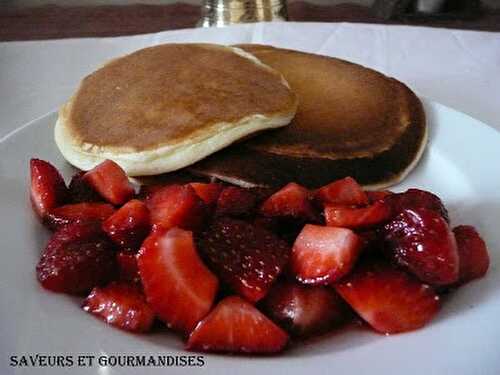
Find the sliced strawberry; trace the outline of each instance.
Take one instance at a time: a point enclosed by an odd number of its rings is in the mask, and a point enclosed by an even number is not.
[[[160,319],[173,329],[188,333],[193,329],[197,322],[203,318],[210,310],[218,288],[218,280],[206,267],[198,256],[193,240],[192,233],[178,228],[172,228],[164,234],[154,233],[145,240],[140,250],[138,258],[138,266],[145,293],[148,301]]]
[[[136,253],[129,251],[120,251],[116,253],[116,258],[119,270],[119,280],[129,282],[131,282],[135,284],[140,283],[140,277],[137,262]]]
[[[230,296],[221,301],[210,313],[206,318],[201,321],[190,335],[187,344],[187,349],[205,351],[243,353],[273,353],[281,351],[287,343],[288,335],[252,305],[241,298],[236,296]]]
[[[134,196],[135,192],[133,185],[130,182],[124,170],[116,163],[111,160],[105,160],[84,175],[83,179],[99,193],[106,200],[115,205],[119,205],[123,204],[129,200]]]
[[[257,203],[257,206],[259,206],[273,194],[276,192],[276,189],[268,187],[262,187],[259,186],[255,187],[248,188],[249,192],[250,191],[255,195]]]
[[[225,217],[215,220],[198,238],[199,250],[215,273],[236,292],[252,302],[257,301],[265,296],[270,287],[284,268],[288,261],[290,249],[289,245],[271,232],[260,226],[256,226],[243,221]]]
[[[82,306],[83,310],[92,314],[104,320],[109,324],[124,330],[135,332],[146,332],[150,330],[153,324],[155,316],[153,311],[146,301],[146,299],[142,292],[135,286],[124,283],[113,283],[103,288],[95,287],[84,301]]]
[[[141,201],[134,199],[128,202],[112,215],[103,222],[102,228],[117,245],[124,249],[133,250],[137,251],[145,238],[146,238],[150,231],[151,227],[149,211],[146,205]]]
[[[82,171],[73,175],[68,188],[69,189],[70,199],[72,203],[100,202],[104,200],[103,199],[96,190],[91,187],[83,178],[86,172]]]
[[[459,260],[455,238],[445,219],[440,214],[433,210],[422,208],[403,210],[399,215],[385,225],[382,231],[386,247],[386,253],[401,266],[412,272],[421,280],[432,285],[448,285],[457,281],[459,274]]]
[[[379,233],[378,228],[374,229],[362,230],[355,232],[361,239],[363,243],[362,247],[364,254],[380,253],[380,251],[383,247],[383,242]]]
[[[359,256],[363,243],[360,237],[355,234],[352,230],[343,228],[329,227],[306,224],[293,245],[291,261],[291,267],[298,280],[303,283],[310,284],[328,284],[338,280],[350,272]]]
[[[33,208],[40,218],[44,218],[49,211],[65,203],[68,197],[68,192],[64,180],[59,172],[54,166],[47,162],[39,159],[30,159],[31,187],[30,196]]]
[[[383,190],[381,191],[365,191],[366,194],[370,203],[374,203],[377,201],[382,200],[389,195],[394,194],[394,193],[388,190]]]
[[[195,190],[196,194],[203,200],[206,205],[211,206],[216,204],[219,197],[223,188],[222,184],[214,183],[203,183],[193,182],[195,183],[190,183],[191,187]]]
[[[79,294],[87,292],[94,287],[106,284],[115,277],[117,269],[113,244],[109,241],[96,223],[87,223],[83,224],[73,224],[65,226],[54,233],[47,245],[36,268],[38,280],[44,288],[57,292]]]
[[[448,223],[449,221],[448,213],[440,198],[430,192],[417,189],[410,189],[402,193],[391,194],[384,198],[384,200],[391,208],[393,217],[407,209],[416,209],[423,208],[435,211],[443,217]]]
[[[184,229],[195,230],[201,228],[206,216],[207,211],[206,206],[190,185],[168,185],[156,191],[146,200],[146,204],[150,211],[151,219],[152,224],[167,230],[174,227],[179,227]]]
[[[318,221],[318,215],[315,211],[311,203],[311,193],[305,188],[295,183],[290,183],[269,197],[262,205],[260,209],[260,213],[268,217],[289,217],[306,221]]]
[[[166,185],[153,184],[151,185],[141,185],[140,188],[139,192],[137,195],[137,199],[144,201],[146,201],[152,197],[154,193],[155,193],[169,185]]]
[[[383,263],[366,263],[358,267],[354,271],[335,286],[336,290],[357,313],[378,332],[385,333],[396,333],[414,330],[423,326],[434,317],[440,307],[439,298],[429,285],[423,284],[409,274]]]
[[[345,177],[347,178],[340,179],[318,189],[315,194],[315,200],[325,205],[346,205],[350,206],[355,205],[364,205],[369,203],[368,197],[359,184],[351,177]]]
[[[233,186],[230,186],[223,189],[218,198],[215,214],[219,217],[224,216],[232,216],[236,217],[243,216],[250,216],[255,210],[257,202],[256,197],[250,190]]]
[[[77,204],[69,204],[55,208],[48,213],[44,221],[51,229],[57,229],[65,225],[76,223],[100,222],[105,220],[115,213],[115,209],[112,205],[105,203],[79,203]]]
[[[462,225],[454,228],[453,231],[456,239],[459,258],[460,262],[459,273],[459,282],[464,283],[484,276],[489,268],[489,256],[486,244],[474,227],[466,225]]]
[[[266,310],[273,321],[292,334],[298,336],[308,336],[323,333],[345,322],[350,316],[349,311],[345,303],[332,288],[320,286],[306,286],[288,282],[284,282],[274,285],[264,301]]]
[[[327,226],[332,226],[350,228],[368,228],[382,223],[388,220],[391,214],[389,206],[382,201],[377,201],[370,206],[359,208],[354,208],[346,206],[325,206],[324,214]]]

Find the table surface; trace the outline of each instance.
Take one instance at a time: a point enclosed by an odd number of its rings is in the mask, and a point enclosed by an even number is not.
[[[0,4],[0,41],[84,37],[128,35],[150,33],[168,30],[194,27],[200,17],[200,6],[181,2],[172,4],[154,5],[75,6],[69,7],[50,5],[27,8],[10,7]],[[491,31],[500,31],[500,10],[490,10],[481,12],[475,17],[456,19],[415,18],[386,21],[375,16],[371,8],[354,4],[318,5],[302,1],[291,0],[288,7],[290,21],[325,22],[355,22],[418,25],[424,26]]]

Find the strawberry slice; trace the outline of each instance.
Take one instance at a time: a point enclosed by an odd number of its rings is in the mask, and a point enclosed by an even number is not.
[[[106,284],[115,277],[117,269],[113,244],[109,241],[96,223],[86,223],[82,224],[73,224],[65,226],[54,233],[47,245],[36,268],[38,280],[44,288],[57,292],[73,294],[86,293],[94,287]]]
[[[146,199],[146,204],[150,211],[151,219],[152,224],[167,230],[174,227],[179,227],[184,229],[193,230],[201,228],[206,216],[207,209],[201,198],[196,194],[194,189],[189,185],[168,185],[152,193],[150,197]]]
[[[71,203],[103,202],[103,199],[83,178],[86,172],[82,171],[73,175],[68,188],[70,196]]]
[[[137,199],[138,199],[145,202],[153,196],[153,194],[169,185],[151,184],[153,185],[141,185],[139,191],[137,195]]]
[[[215,220],[198,238],[198,246],[203,257],[218,276],[236,292],[252,302],[256,302],[265,296],[270,287],[284,268],[288,261],[290,249],[289,245],[271,232],[261,226],[257,226],[239,220],[226,217]]]
[[[238,296],[231,296],[224,299],[212,310],[208,316],[199,323],[189,337],[187,344],[187,349],[192,350],[220,352],[247,353],[273,353],[281,351],[288,342],[288,335],[252,305]]]
[[[370,203],[374,203],[377,201],[382,200],[389,195],[394,194],[394,193],[388,190],[384,190],[380,191],[365,191],[365,193],[367,196]]]
[[[33,208],[40,218],[44,218],[50,210],[63,204],[67,201],[68,193],[64,180],[59,172],[54,166],[47,162],[39,159],[31,159],[30,162],[31,186],[30,196]]]
[[[120,251],[116,253],[116,260],[118,265],[119,271],[119,280],[129,282],[136,284],[140,284],[140,277],[137,262],[136,254],[133,252],[124,250],[126,251]]]
[[[258,187],[252,187],[247,189],[250,191],[254,194],[256,198],[257,204],[259,206],[273,194],[277,191],[276,190],[275,188],[256,186]]]
[[[373,229],[363,230],[355,232],[361,239],[363,243],[362,247],[363,249],[363,254],[380,254],[382,247],[383,249],[383,244],[380,236],[378,228]]]
[[[257,198],[250,190],[233,186],[230,186],[223,189],[218,198],[215,214],[217,217],[226,216],[232,216],[236,217],[243,216],[249,216],[254,212],[257,202]]]
[[[340,179],[318,189],[315,193],[315,200],[324,205],[345,205],[349,206],[356,205],[364,205],[369,203],[368,197],[359,184],[351,177],[345,177],[347,178]]]
[[[206,267],[198,256],[193,240],[192,233],[178,228],[172,228],[163,235],[158,232],[152,234],[144,242],[139,252],[138,259],[138,266],[145,293],[148,301],[160,319],[173,329],[188,333],[195,327],[196,323],[208,313],[214,300],[218,287],[218,280]]]
[[[345,303],[332,288],[320,286],[306,286],[288,282],[283,282],[274,286],[266,297],[265,302],[265,308],[272,320],[292,334],[296,336],[300,336],[304,337],[323,333],[343,323],[350,317],[349,310]]]
[[[153,324],[155,316],[153,311],[146,301],[145,297],[139,289],[135,286],[123,283],[112,283],[104,288],[95,287],[84,301],[82,306],[83,310],[100,318],[112,325],[121,329],[133,332],[146,332],[150,330]]]
[[[44,221],[47,226],[52,229],[57,229],[65,225],[77,223],[102,222],[115,213],[115,209],[112,205],[105,203],[79,203],[77,204],[69,204],[61,206],[49,211]]]
[[[129,200],[134,196],[135,192],[133,185],[130,182],[124,170],[116,163],[111,160],[106,160],[89,171],[83,176],[83,180],[85,181],[101,195],[106,200],[115,205],[119,205],[123,204]]]
[[[324,210],[324,214],[327,226],[332,226],[350,228],[368,228],[382,223],[388,220],[391,214],[389,206],[382,201],[377,201],[370,206],[359,208],[355,208],[344,206],[326,206]]]
[[[372,328],[381,333],[394,333],[410,331],[422,327],[434,317],[440,307],[439,298],[430,287],[420,282],[409,274],[383,263],[365,263],[357,268],[339,283],[334,285],[335,289],[344,299]]]
[[[486,244],[474,227],[466,225],[454,227],[453,232],[456,238],[458,253],[460,261],[459,274],[459,282],[464,283],[484,276],[489,268],[489,256]]]
[[[103,230],[107,233],[111,240],[123,249],[134,250],[138,250],[143,241],[147,236],[151,228],[149,211],[146,205],[139,200],[133,199],[128,202],[112,215],[105,220],[102,225]]]
[[[383,227],[382,233],[385,243],[385,250],[389,257],[414,274],[422,281],[434,285],[447,285],[455,283],[458,279],[459,273],[459,260],[455,238],[446,221],[437,211],[421,208],[419,209],[406,209]]]
[[[306,284],[327,284],[337,281],[350,272],[359,257],[363,242],[361,238],[350,229],[321,226],[306,224],[293,245],[291,261],[291,268],[299,281]]]
[[[195,190],[196,194],[202,199],[207,206],[211,206],[216,204],[219,197],[223,188],[222,184],[214,183],[201,183],[193,182],[195,183],[190,183],[191,187]]]
[[[443,217],[448,223],[449,221],[448,212],[440,198],[433,194],[427,191],[416,189],[410,189],[402,193],[391,194],[384,198],[384,200],[391,208],[393,217],[407,209],[414,209],[425,208],[434,211]]]
[[[299,219],[306,221],[318,221],[318,215],[315,211],[311,203],[311,194],[307,189],[295,183],[290,183],[269,197],[262,205],[260,209],[261,214],[267,217],[285,217]]]

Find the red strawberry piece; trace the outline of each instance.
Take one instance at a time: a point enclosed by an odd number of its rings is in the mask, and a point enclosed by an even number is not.
[[[106,200],[115,205],[119,205],[123,204],[129,200],[134,196],[135,192],[133,185],[130,182],[124,170],[116,163],[110,160],[105,160],[84,175],[83,179],[101,195]]]
[[[146,301],[146,299],[142,292],[135,286],[124,283],[112,283],[105,287],[95,287],[84,301],[82,306],[83,310],[100,318],[112,325],[121,329],[134,332],[146,332],[150,330],[153,324],[155,316],[153,311]]]
[[[432,285],[448,285],[457,281],[459,273],[459,260],[455,238],[445,219],[438,212],[422,208],[420,209],[404,210],[397,216],[383,227],[383,235],[385,243],[385,249],[390,258],[394,260],[401,266],[412,272],[421,280]]]
[[[333,226],[351,228],[365,228],[374,226],[382,223],[388,220],[391,214],[389,206],[382,201],[377,201],[370,206],[359,208],[355,208],[344,206],[325,206],[324,214],[327,226]]]
[[[252,305],[240,297],[231,296],[224,299],[212,310],[208,316],[199,323],[189,337],[187,344],[187,349],[192,350],[220,352],[247,353],[273,353],[281,351],[288,342],[288,335]]]
[[[105,203],[79,203],[77,204],[69,204],[55,208],[48,213],[45,219],[45,223],[52,229],[57,229],[65,225],[76,223],[95,222],[97,221],[102,222],[115,213],[115,209],[112,205]]]
[[[417,279],[401,270],[396,269],[384,263],[365,263],[357,268],[349,275],[340,282],[334,285],[336,290],[344,299],[372,328],[381,333],[394,333],[410,331],[422,327],[434,317],[439,309],[439,298],[431,287],[418,281]]]
[[[146,204],[150,211],[151,219],[152,224],[167,230],[174,227],[179,227],[184,229],[195,230],[201,228],[206,216],[207,209],[201,198],[196,194],[194,189],[189,185],[168,185],[156,191],[146,200]]]
[[[465,283],[474,279],[479,278],[485,275],[489,267],[489,256],[486,245],[484,241],[474,227],[466,225],[462,225],[454,228],[453,231],[456,239],[459,258],[460,262],[459,273],[459,282]]]
[[[424,208],[435,211],[443,217],[448,223],[449,221],[448,213],[440,198],[430,192],[417,189],[410,189],[402,193],[391,194],[384,198],[384,200],[391,208],[393,217],[407,209],[415,209]]]
[[[382,191],[365,191],[366,194],[370,203],[374,203],[377,201],[382,200],[389,195],[394,194],[394,193],[388,190],[384,190]]]
[[[86,172],[82,171],[73,175],[68,188],[69,190],[70,198],[72,203],[100,202],[104,200],[102,198],[83,178]]]
[[[345,177],[347,178],[340,179],[318,189],[315,194],[315,199],[324,205],[346,205],[350,206],[355,205],[364,205],[369,203],[368,197],[359,184],[351,177]]]
[[[292,334],[298,336],[308,336],[315,334],[323,333],[345,322],[350,316],[348,308],[345,303],[332,288],[320,286],[306,286],[288,282],[283,282],[274,286],[266,297],[265,301],[265,308],[272,320]]]
[[[223,188],[222,184],[214,183],[203,183],[193,182],[195,183],[190,183],[191,187],[195,190],[196,194],[203,200],[206,205],[211,206],[216,204],[219,197]]]
[[[196,323],[208,313],[214,300],[218,287],[218,280],[207,268],[198,256],[191,232],[176,228],[172,228],[163,235],[158,232],[151,235],[145,240],[139,252],[138,259],[139,271],[146,296],[148,301],[160,319],[173,329],[188,333],[195,327]]]
[[[328,284],[340,279],[351,271],[359,256],[363,243],[360,237],[351,230],[344,228],[329,227],[307,224],[300,233],[295,242],[292,249],[291,266],[292,270],[300,282],[308,284]]]
[[[284,268],[288,261],[290,249],[289,245],[271,232],[260,226],[256,226],[246,222],[226,217],[215,220],[198,238],[199,250],[215,273],[236,292],[251,302],[255,302],[264,297],[273,283]]]
[[[362,247],[365,254],[370,253],[378,253],[383,247],[383,243],[380,237],[378,229],[370,229],[366,230],[357,231],[356,233],[361,239],[363,243]]]
[[[276,189],[268,187],[262,187],[259,186],[255,187],[248,188],[249,192],[250,191],[254,194],[256,198],[257,204],[259,206],[273,194],[276,192]]]
[[[311,203],[311,194],[307,189],[295,183],[290,183],[272,195],[264,202],[260,208],[260,213],[265,216],[270,217],[289,217],[299,219],[306,221],[318,221],[318,215],[315,211]]]
[[[253,221],[253,225],[262,227],[272,232],[277,233],[280,229],[280,222],[278,218],[268,217],[258,216],[257,215]]]
[[[30,196],[33,208],[40,218],[44,218],[49,211],[65,203],[68,197],[68,192],[64,181],[60,173],[54,166],[47,162],[39,159],[30,159],[31,187]]]
[[[219,217],[224,216],[248,216],[252,214],[256,208],[257,200],[255,195],[250,190],[233,186],[229,186],[224,188],[218,197],[215,215]]]
[[[137,199],[144,201],[146,201],[151,198],[153,194],[160,190],[164,188],[169,185],[164,185],[155,184],[151,185],[141,185],[140,188],[139,192],[137,196]]]
[[[129,251],[121,251],[116,253],[116,259],[118,264],[119,272],[119,280],[135,283],[140,283],[140,277],[137,262],[136,253]]]
[[[73,294],[86,293],[94,287],[106,284],[115,277],[117,267],[113,244],[109,241],[96,223],[87,223],[83,224],[73,224],[65,226],[54,233],[47,245],[36,268],[38,280],[44,288],[57,292]]]
[[[149,211],[146,205],[141,201],[134,199],[128,202],[112,215],[103,222],[102,228],[115,243],[124,249],[133,250],[138,250],[143,241],[149,233],[151,228]]]

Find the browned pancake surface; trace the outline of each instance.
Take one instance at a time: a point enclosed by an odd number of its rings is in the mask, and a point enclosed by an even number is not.
[[[408,108],[404,95],[405,87],[377,72],[342,60],[316,55],[312,59],[310,54],[262,46],[242,45],[242,48],[252,53],[263,62],[281,72],[297,95],[300,103],[296,116],[287,128],[259,138],[249,143],[249,147],[277,154],[334,159],[370,156],[388,149],[396,142],[409,125]]]
[[[270,186],[278,187],[292,181],[314,188],[349,175],[354,177],[364,185],[377,186],[388,186],[396,182],[408,172],[420,155],[426,138],[425,116],[420,102],[413,92],[400,82],[367,68],[338,59],[257,45],[243,45],[242,48],[254,54],[262,61],[282,73],[300,100],[296,116],[287,127],[270,131],[242,143],[237,144],[216,153],[190,167],[193,172],[232,181],[244,185]]]
[[[160,145],[169,144],[200,135],[214,124],[224,122],[235,122],[245,117],[259,113],[266,114],[288,113],[295,105],[295,96],[281,83],[281,76],[269,69],[264,68],[224,47],[202,44],[166,44],[141,50],[111,62],[84,79],[65,112],[65,122],[75,140],[99,146],[125,148],[140,151],[152,149]]]

